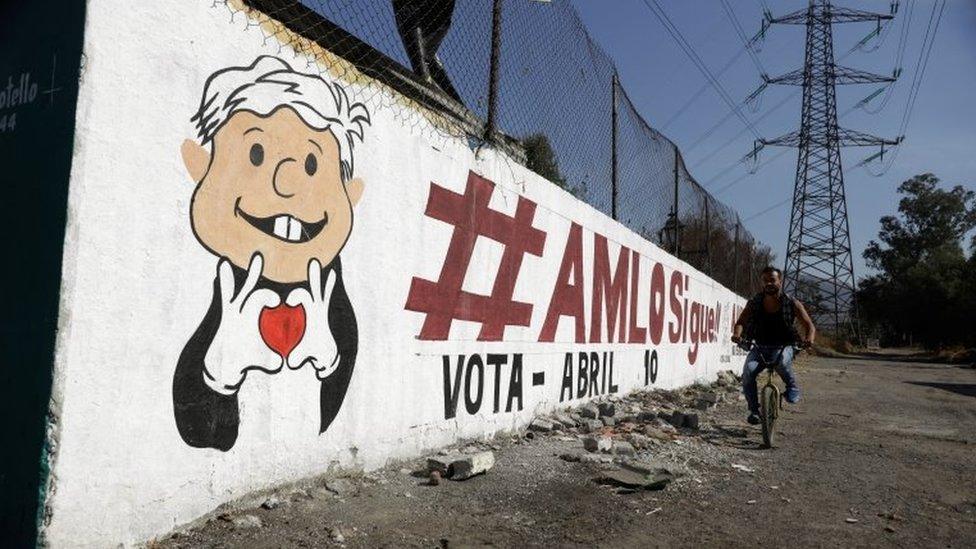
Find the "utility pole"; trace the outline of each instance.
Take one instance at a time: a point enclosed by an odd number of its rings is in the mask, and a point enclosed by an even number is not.
[[[772,24],[806,25],[805,63],[803,68],[774,78],[764,77],[765,83],[803,86],[801,129],[772,140],[760,140],[760,144],[797,147],[798,154],[785,268],[785,289],[807,304],[816,325],[840,332],[846,328],[856,334],[856,311],[854,301],[854,280],[847,209],[840,152],[840,146],[872,146],[897,145],[901,139],[887,140],[837,126],[835,85],[881,82],[890,82],[895,79],[836,65],[833,59],[832,24],[864,21],[881,22],[894,16],[832,6],[829,0],[810,0],[808,8],[768,20]]]

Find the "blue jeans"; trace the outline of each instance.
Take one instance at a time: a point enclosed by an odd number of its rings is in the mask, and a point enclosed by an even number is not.
[[[787,388],[796,387],[796,379],[792,369],[794,346],[778,346],[756,345],[747,356],[742,375],[742,387],[750,412],[755,414],[759,414],[759,408],[757,384],[757,379],[759,375],[768,365],[773,367],[784,382]]]

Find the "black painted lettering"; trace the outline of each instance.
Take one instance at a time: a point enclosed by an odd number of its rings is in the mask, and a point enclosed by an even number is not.
[[[560,402],[567,400],[566,395],[568,395],[568,401],[573,399],[572,381],[573,375],[573,353],[566,353],[564,363],[560,394]]]
[[[482,401],[484,385],[484,362],[479,354],[473,354],[468,360],[465,376],[465,404],[468,414],[473,415],[479,411]],[[472,385],[472,374],[477,367],[477,392],[474,398],[471,393]]]
[[[609,385],[609,389],[610,393],[617,393],[619,389],[618,385],[614,383],[613,377],[614,371],[613,367],[614,363],[614,353],[610,351],[609,356],[609,367],[607,368],[605,361],[605,369],[608,370]]]
[[[512,363],[509,386],[508,387],[508,398],[506,408],[506,412],[512,411],[512,404],[513,400],[517,400],[517,411],[523,410],[522,391],[522,354],[514,354]]]
[[[598,378],[600,367],[599,354],[595,352],[590,352],[589,357],[590,364],[589,365],[589,393],[591,397],[594,394],[601,395],[598,384]]]
[[[577,389],[577,398],[582,398],[587,395],[587,390],[589,386],[588,381],[588,372],[589,358],[587,353],[583,352],[579,352],[578,357],[578,366]]]
[[[459,396],[461,382],[462,366],[465,355],[458,355],[457,365],[452,383],[451,377],[450,358],[447,354],[442,357],[443,363],[443,375],[444,395],[445,419],[450,419],[456,416],[457,407]]]
[[[496,354],[488,353],[486,362],[494,367],[493,413],[498,413],[500,408],[500,382],[501,366],[507,364],[508,358],[506,354]]]

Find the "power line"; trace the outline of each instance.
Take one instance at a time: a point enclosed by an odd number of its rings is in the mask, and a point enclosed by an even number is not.
[[[939,8],[938,15],[931,36],[929,40],[929,29],[932,24],[932,20],[935,14],[938,3],[933,4],[933,8],[928,23],[917,63],[909,98],[898,134],[903,136],[909,122],[924,76],[935,39],[936,34],[938,30],[946,4],[946,0],[942,0],[941,8]],[[926,50],[926,40],[929,44]]]
[[[696,168],[709,160],[734,142],[746,132],[745,128],[736,134],[710,153],[694,163],[691,168]],[[755,123],[760,122],[769,116],[784,105],[790,101],[801,92],[795,91],[786,96],[775,105],[758,118]],[[686,152],[690,151],[690,147],[687,151]]]
[[[896,56],[894,66],[896,75],[900,74],[905,53],[907,46],[907,40],[915,6],[915,0],[908,0],[907,4],[906,13],[900,31],[898,44],[896,48]],[[901,79],[898,79],[883,88],[885,91],[884,96],[877,108],[867,108],[867,102],[863,100],[859,105],[866,112],[873,115],[879,113],[885,109],[894,95],[894,91]]]
[[[790,149],[782,149],[782,150],[757,166],[755,170],[746,172],[728,184],[714,191],[713,194],[717,195],[734,186],[763,167],[790,151]],[[703,184],[703,187],[707,187],[737,165],[743,163],[741,158],[720,172],[719,174]],[[801,91],[795,91],[763,115],[759,120],[761,120],[780,107],[788,100],[798,95]],[[843,119],[858,107],[855,105],[847,109],[838,115],[838,120]],[[744,132],[740,132],[735,137],[724,144],[719,150],[732,142],[736,138],[740,136]]]
[[[752,49],[749,39],[747,39],[745,33],[742,28],[732,9],[729,5],[727,0],[721,0],[723,10],[730,21],[735,31],[747,52],[748,52],[753,63],[759,72],[760,76],[764,76],[766,72],[762,65],[761,61]]]
[[[910,34],[909,30],[912,22],[915,4],[915,0],[907,0],[906,16],[902,18],[903,22],[900,29],[898,45],[896,47],[896,54],[894,68],[896,80],[879,89],[884,89],[884,96],[879,105],[875,108],[868,108],[867,103],[878,93],[877,91],[860,102],[858,105],[866,112],[873,115],[882,112],[887,106],[891,99],[894,95],[894,91],[900,81],[898,78],[902,70],[902,65],[907,45],[907,39]]]
[[[706,81],[667,121],[660,127],[661,131],[665,131],[672,123],[687,111],[691,106],[710,86],[710,82]],[[742,48],[727,62],[717,74],[720,77],[739,60],[746,50],[746,48]]]
[[[905,52],[907,48],[907,40],[915,6],[915,0],[908,0],[907,11],[904,24],[901,29],[898,47],[897,49],[895,67],[901,67]]]
[[[710,28],[705,31],[705,40],[700,44],[703,46],[711,43],[715,41],[720,33],[719,32],[725,24],[723,20],[717,20]],[[661,78],[663,82],[668,83],[673,82],[675,76],[685,68],[684,63],[677,63],[670,71]],[[721,74],[721,70],[718,75],[719,77]],[[707,83],[704,87],[707,88]]]
[[[689,147],[685,147],[685,155],[689,153],[708,138],[731,117],[731,111],[727,113],[715,124],[696,138]],[[788,101],[782,100],[774,106],[762,116],[754,122],[758,122],[762,120],[772,112],[782,107]],[[838,63],[850,55],[857,49],[857,46],[853,46],[845,52],[842,56],[838,58]],[[717,149],[705,156],[709,159],[720,150],[725,148],[730,142],[726,142]],[[800,94],[800,89],[790,94],[786,99],[791,99]],[[749,98],[739,103],[740,108],[746,104]],[[743,132],[740,131],[736,136],[741,136]],[[699,161],[694,165],[697,166],[703,162]]]
[[[746,218],[741,220],[743,223],[749,221],[769,212],[792,201],[792,195],[784,200],[770,206]]]
[[[907,100],[901,123],[899,127],[898,135],[904,136],[908,126],[915,105],[934,44],[936,35],[938,31],[946,4],[946,0],[942,0],[941,6],[937,0],[933,5],[923,38],[923,42],[921,46]],[[876,177],[884,175],[894,164],[898,157],[901,150],[900,145],[890,154],[887,165],[881,167],[879,171],[873,172],[867,167],[868,163],[874,156],[862,161],[857,166],[862,166]]]
[[[713,190],[713,195],[717,196],[746,179],[751,175],[754,175],[754,172],[747,171],[726,185],[714,191]],[[784,148],[757,166],[757,170],[765,166],[791,151]]]
[[[643,4],[652,12],[672,38],[706,78],[722,99],[752,133],[756,139],[760,139],[760,135],[749,120],[742,114],[738,106],[733,102],[728,93],[708,68],[694,49],[685,39],[679,30],[670,19],[657,0],[642,0]]]

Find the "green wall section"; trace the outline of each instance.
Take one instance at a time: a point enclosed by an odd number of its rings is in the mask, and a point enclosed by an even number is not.
[[[24,1],[0,2],[0,242],[0,419],[0,539],[4,547],[24,547],[36,544],[38,508],[46,467],[41,458],[52,375],[67,202],[84,25],[85,2],[64,0]]]

